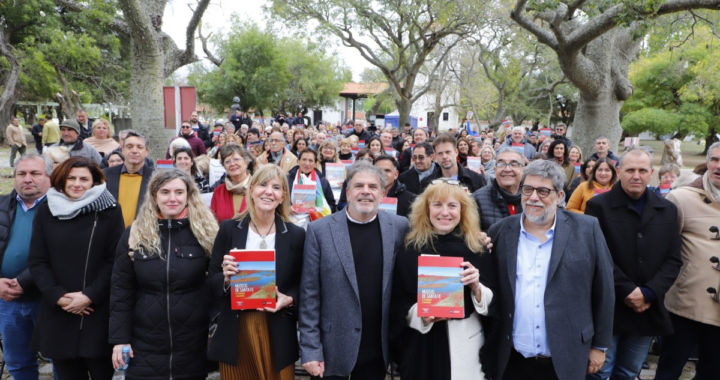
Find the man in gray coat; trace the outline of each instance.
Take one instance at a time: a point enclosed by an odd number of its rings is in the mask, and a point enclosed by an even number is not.
[[[64,146],[68,147],[69,151],[68,153],[70,157],[79,156],[89,158],[96,162],[100,166],[102,162],[102,157],[94,147],[88,144],[84,144],[81,138],[81,128],[79,123],[74,119],[66,119],[61,123],[60,128],[61,140],[51,146]]]
[[[565,178],[564,170],[555,162],[540,160],[527,165],[523,174],[521,188],[523,213],[503,219],[490,228],[489,235],[495,245],[492,252],[499,283],[499,328],[492,335],[494,341],[486,342],[497,356],[496,378],[506,380],[534,379],[541,380],[572,380],[583,379],[587,373],[596,373],[604,363],[605,352],[612,344],[614,298],[613,264],[598,221],[594,218],[556,209],[564,198],[563,189]]]
[[[388,213],[378,213],[385,186],[385,177],[379,169],[366,162],[357,162],[348,170],[347,181],[348,206],[345,210],[310,223],[307,229],[301,285],[299,319],[301,358],[304,367],[314,379],[330,379],[383,380],[388,363],[388,337],[391,285],[395,253],[402,245],[409,226],[407,219]]]

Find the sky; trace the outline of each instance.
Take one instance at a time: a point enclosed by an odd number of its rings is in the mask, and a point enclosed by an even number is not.
[[[240,17],[241,22],[245,20],[253,21],[264,28],[270,17],[265,14],[262,8],[267,2],[266,0],[212,0],[203,17],[203,36],[211,32],[220,31],[232,22],[231,17],[236,12]],[[163,30],[172,37],[180,48],[185,48],[185,33],[187,24],[192,16],[192,12],[187,3],[196,4],[195,0],[171,0],[168,4],[164,15]],[[353,81],[359,81],[363,69],[373,67],[364,60],[356,49],[345,47],[338,43],[336,50],[353,73]],[[197,39],[195,48],[197,56],[201,58],[205,57],[200,41]],[[186,67],[179,72],[186,73]],[[209,63],[205,58],[204,62]]]

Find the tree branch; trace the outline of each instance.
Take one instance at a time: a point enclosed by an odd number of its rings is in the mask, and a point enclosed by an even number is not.
[[[209,39],[212,34],[211,32],[206,38],[202,34],[202,21],[198,26],[198,34],[201,41],[203,50],[206,55],[206,58],[214,64],[219,67],[222,63],[223,60],[216,57],[214,55],[209,49],[207,45],[207,39]]]
[[[141,50],[146,52],[157,51],[159,47],[155,34],[153,33],[151,23],[138,0],[118,0],[118,3],[124,15],[125,20],[129,28],[133,43]]]
[[[183,66],[190,63],[198,61],[198,59],[195,55],[195,32],[205,12],[209,5],[210,0],[199,0],[197,7],[194,11],[186,29],[186,44],[181,61]]]
[[[549,46],[554,50],[558,50],[558,42],[554,35],[535,23],[523,14],[527,0],[518,0],[514,9],[511,13],[510,17],[522,27],[537,37],[539,41]]]

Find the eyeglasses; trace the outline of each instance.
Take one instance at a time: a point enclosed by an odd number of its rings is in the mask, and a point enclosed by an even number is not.
[[[334,147],[330,146],[327,146],[323,147],[323,150],[330,150],[334,151],[335,149]]]
[[[223,162],[224,165],[226,166],[232,164],[238,164],[244,161],[244,159],[243,158],[239,158],[235,157],[237,158],[228,159]]]
[[[540,187],[536,188],[528,185],[523,185],[521,188],[522,194],[526,196],[531,196],[536,190],[539,198],[545,198],[549,196],[552,191],[556,191],[555,189],[551,189],[544,187]]]
[[[417,156],[412,156],[411,158],[414,160],[421,160],[421,161],[425,159],[426,157],[427,156],[419,155]]]
[[[498,161],[500,162],[496,162],[495,167],[499,169],[502,169],[508,166],[512,167],[513,168],[519,168],[524,166],[523,164],[517,161],[512,161],[508,163],[507,163],[503,161]]]
[[[459,180],[443,178],[439,178],[432,181],[431,184],[446,184],[459,186],[461,183]]]
[[[271,139],[267,140],[268,142],[273,143],[280,143],[284,142],[284,140],[276,139]]]

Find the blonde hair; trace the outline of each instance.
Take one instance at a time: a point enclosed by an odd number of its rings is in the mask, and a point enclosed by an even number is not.
[[[320,158],[318,161],[319,163],[319,160],[323,159],[322,151],[324,147],[329,145],[334,148],[335,153],[334,154],[332,159],[331,160],[338,163],[340,162],[339,155],[339,149],[336,145],[335,141],[332,139],[325,139],[319,146],[317,150],[318,154]]]
[[[195,158],[195,163],[197,167],[197,169],[201,172],[204,177],[208,174],[209,170],[210,159],[212,159],[207,155],[201,155],[196,157]]]
[[[485,235],[480,229],[479,215],[476,203],[472,197],[460,186],[441,183],[439,184],[432,184],[416,198],[411,207],[411,211],[408,217],[412,230],[406,235],[405,242],[406,246],[419,250],[431,247],[434,251],[434,243],[436,235],[430,220],[429,209],[431,203],[438,200],[443,201],[452,197],[460,203],[461,209],[460,215],[461,219],[454,234],[464,239],[466,245],[471,251],[479,254],[483,251]]]
[[[187,198],[188,220],[193,234],[205,251],[207,257],[211,256],[212,249],[218,230],[217,220],[201,198],[200,192],[193,179],[185,172],[179,169],[174,168],[159,172],[155,172],[151,178],[145,194],[145,200],[139,211],[136,219],[132,224],[130,234],[130,246],[129,255],[133,257],[133,251],[143,249],[145,254],[151,256],[156,253],[161,254],[161,242],[158,225],[158,218],[159,212],[155,197],[160,189],[169,182],[175,179],[180,179],[185,183],[187,191]]]
[[[579,158],[577,162],[582,163],[583,161],[583,154],[581,148],[578,146],[574,145],[569,148],[568,152],[573,151],[571,150],[575,149],[577,150],[579,154]]]
[[[339,147],[342,147],[343,145],[347,145],[351,147],[352,147],[353,143],[351,138],[343,138],[339,143]]]
[[[97,118],[93,123],[91,128],[92,130],[92,136],[95,137],[95,132],[96,128],[98,125],[103,124],[107,126],[108,128],[109,133],[108,134],[108,138],[112,138],[114,135],[114,129],[113,127],[108,120],[101,118]]]
[[[284,222],[290,222],[290,216],[289,212],[290,206],[290,199],[289,186],[286,174],[278,165],[263,165],[253,174],[249,182],[245,198],[247,203],[245,211],[233,218],[239,222],[249,216],[250,220],[256,219],[254,207],[254,201],[252,198],[252,192],[255,186],[261,183],[275,179],[279,180],[284,194],[284,200],[276,208],[275,212]]]

